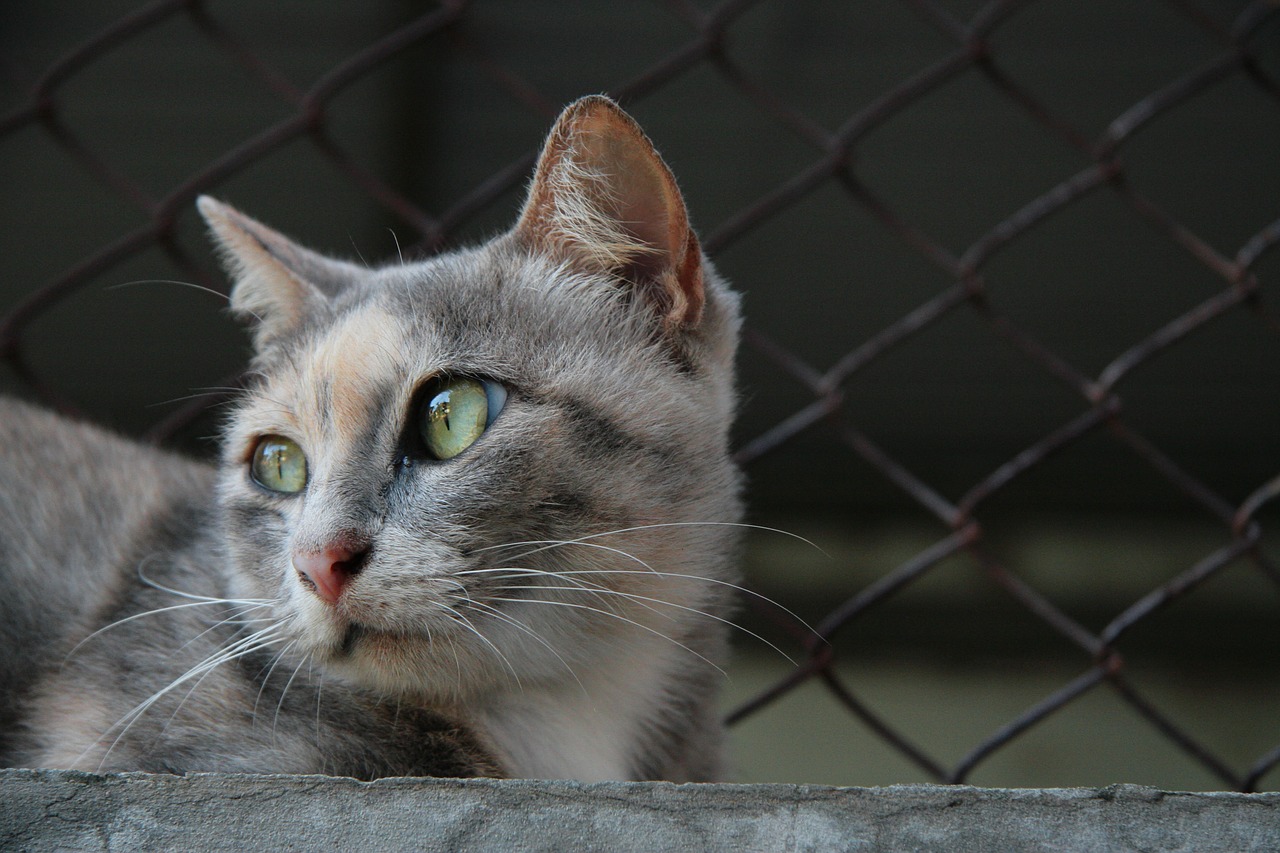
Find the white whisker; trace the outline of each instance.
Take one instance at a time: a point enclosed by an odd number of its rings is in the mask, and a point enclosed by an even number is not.
[[[193,393],[146,404],[146,408],[156,408],[207,397],[228,396],[234,393],[239,393],[240,389],[222,389],[201,390]],[[224,406],[233,404],[236,400],[226,399],[210,406]]]
[[[513,574],[518,577],[545,577],[555,581],[572,583],[575,587],[563,591],[579,591],[589,594],[599,595],[616,592],[602,584],[593,582],[577,577],[568,577],[556,571],[521,567],[507,567],[512,571],[507,574]],[[646,604],[642,601],[636,600],[639,606],[665,618],[672,618],[669,613],[664,613]],[[537,585],[526,587],[513,587],[507,584],[503,584],[501,589],[552,589],[546,585]],[[595,574],[596,572],[585,571],[580,574]],[[641,572],[636,572],[636,574],[648,574]]]
[[[316,693],[316,724],[315,729],[317,750],[323,752],[323,738],[321,717],[322,699],[322,693],[324,677],[324,671],[321,670],[315,689]],[[311,656],[308,652],[308,660],[310,661]],[[311,672],[309,663],[309,677]]]
[[[276,668],[288,653],[297,643],[296,638],[288,643],[273,656],[272,661],[262,678],[253,706],[251,716],[256,727],[258,710],[263,693],[271,678]]]
[[[527,634],[546,648],[566,669],[582,691],[585,696],[589,694],[573,668],[553,646],[543,637],[531,628],[513,617],[486,603],[469,600],[470,605],[482,609],[491,616],[509,624]]]
[[[300,670],[305,663],[309,666],[311,659],[310,652],[301,658],[283,687],[277,702],[277,706],[273,720],[271,734],[272,742],[275,742],[276,733],[279,717],[286,697]]]
[[[524,567],[494,567],[460,570],[453,573],[457,575],[464,575],[494,573],[499,574],[517,572],[533,575],[549,574],[567,579],[571,576],[584,575],[602,575],[615,574],[666,577],[703,582],[724,587],[754,598],[777,608],[791,617],[816,637],[820,637],[814,629],[798,615],[788,608],[765,595],[735,583],[721,579],[691,574],[652,570],[641,571],[621,569],[589,569],[548,571]]]
[[[222,626],[232,623],[237,623],[237,627],[231,632],[230,637],[234,638],[243,632],[248,626],[236,618],[236,611],[232,610],[232,615],[215,622],[204,630],[193,636],[180,646],[176,651],[181,651]],[[253,621],[256,622],[262,621],[273,622],[272,617]],[[229,612],[225,610],[221,613]]]
[[[190,282],[180,280],[164,279],[142,279],[105,286],[104,290],[108,291],[149,284],[168,284],[193,289],[214,295],[221,299],[229,301],[229,295],[205,286]]]
[[[582,609],[611,617],[632,625],[662,638],[686,651],[705,662],[727,678],[727,673],[719,666],[701,654],[675,639],[639,622],[610,611],[591,607],[587,605],[546,599],[512,598],[506,598],[494,595],[493,600],[525,604],[542,604]]]
[[[202,679],[212,670],[229,661],[268,647],[279,639],[279,628],[273,625],[239,640],[207,657],[125,714],[80,754],[75,763],[85,756],[91,749],[114,731],[120,730],[107,748],[98,766],[99,771],[111,753],[135,723],[157,702],[172,691],[194,678]]]
[[[63,661],[63,666],[86,643],[103,633],[107,631],[138,619],[176,610],[218,604],[243,605],[248,609],[261,608],[267,603],[253,604],[248,602],[233,600],[208,598],[200,601],[191,602],[163,607],[137,613],[113,622],[94,631],[82,639],[68,652]]]
[[[624,557],[652,571],[652,567],[645,561],[621,549],[586,541],[580,540],[547,541],[542,543],[531,542],[523,544],[537,544],[541,546],[507,558],[512,561],[520,560],[538,553],[569,545],[575,545],[586,548],[594,549]]]
[[[463,614],[456,609],[440,602],[435,602],[441,609],[452,615],[456,622],[468,630],[488,646],[511,674],[518,688],[523,689],[523,685],[520,678],[519,673],[506,656],[493,642],[474,626],[472,622]],[[459,663],[459,677],[461,681],[461,667]]]
[[[657,598],[605,588],[592,591],[596,595],[613,595],[639,603],[648,602],[665,606],[714,620],[742,632],[767,645],[793,665],[797,662],[774,644],[758,634],[734,622],[706,611]],[[504,585],[503,590],[541,590],[564,591],[581,591],[574,587],[558,587],[542,585]],[[654,607],[645,607],[651,611],[658,612]],[[668,614],[659,614],[669,618],[675,618]]]
[[[758,530],[783,535],[797,540],[813,548],[825,556],[831,557],[826,551],[807,538],[788,531],[763,525],[741,522],[697,521],[685,521],[648,524],[615,529],[585,535],[574,540],[534,540],[481,547],[474,550],[481,551],[512,547],[519,547],[533,545],[546,545],[553,548],[558,544],[579,543],[603,537],[648,530],[679,527],[719,526]]]
[[[207,668],[204,672],[187,691],[178,703],[162,728],[162,731],[167,731],[168,727],[177,716],[186,702],[199,687],[203,682],[206,677],[212,673],[218,664]],[[194,638],[179,648],[184,648],[197,638]],[[244,628],[240,627],[232,636],[233,636]],[[266,631],[271,629],[269,628],[263,630]],[[198,636],[203,636],[206,632]]]
[[[389,227],[388,230],[393,238],[401,265],[405,265],[406,263],[398,237],[394,229]]]
[[[230,599],[206,596],[174,589],[166,586],[145,575],[143,570],[148,560],[143,560],[138,567],[137,573],[140,580],[146,585],[158,590],[172,594],[181,598],[213,603],[233,603],[249,605],[261,605],[278,603],[279,599]]]

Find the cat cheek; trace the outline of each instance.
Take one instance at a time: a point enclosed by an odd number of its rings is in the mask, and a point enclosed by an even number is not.
[[[223,501],[224,519],[233,547],[233,557],[246,576],[257,582],[258,594],[266,596],[275,596],[281,591],[282,565],[287,564],[288,552],[287,542],[291,523],[285,512],[276,503],[250,491],[251,487],[247,487],[236,496]]]

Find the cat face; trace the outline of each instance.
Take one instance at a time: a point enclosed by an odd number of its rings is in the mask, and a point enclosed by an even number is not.
[[[562,681],[629,644],[662,647],[663,654],[700,656],[714,646],[732,557],[739,480],[726,452],[733,405],[732,362],[738,327],[737,301],[702,257],[671,175],[634,122],[604,98],[588,98],[566,109],[547,141],[522,216],[513,231],[475,249],[373,270],[318,256],[218,202],[200,202],[236,280],[231,306],[255,324],[254,380],[228,423],[219,492],[232,567],[246,595],[276,600],[275,613],[293,647],[329,672],[380,691],[457,699],[532,681]]]

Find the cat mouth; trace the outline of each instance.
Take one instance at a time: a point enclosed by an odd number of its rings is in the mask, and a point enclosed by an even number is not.
[[[369,630],[358,624],[352,623],[347,628],[339,645],[337,653],[339,657],[350,657],[354,652],[355,647],[361,637],[368,633]]]
[[[354,657],[358,651],[380,653],[395,653],[402,652],[418,638],[411,634],[386,630],[357,623],[349,623],[333,652],[333,657],[338,659]]]

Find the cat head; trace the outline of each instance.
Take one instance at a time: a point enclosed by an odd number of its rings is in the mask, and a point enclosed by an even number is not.
[[[252,324],[255,353],[249,386],[227,423],[219,497],[233,571],[244,595],[272,600],[284,636],[326,670],[380,691],[458,697],[528,681],[572,679],[576,669],[633,644],[660,647],[664,657],[716,656],[720,627],[697,612],[719,612],[731,569],[739,480],[726,449],[734,402],[732,362],[739,326],[737,300],[703,256],[672,175],[636,123],[608,99],[592,96],[567,107],[549,135],[516,226],[483,245],[416,262],[370,268],[321,256],[209,197],[198,201],[234,281],[230,308]]]

